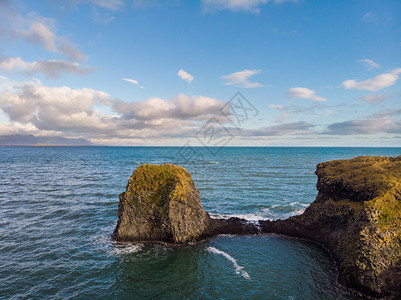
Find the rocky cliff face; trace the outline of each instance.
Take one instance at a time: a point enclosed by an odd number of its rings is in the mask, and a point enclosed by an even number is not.
[[[317,198],[306,210],[302,215],[293,217],[286,220],[268,221],[260,221],[262,231],[266,233],[272,232],[310,239],[326,246],[339,264],[341,280],[347,285],[368,293],[376,295],[401,295],[401,156],[396,158],[382,157],[359,157],[348,160],[337,160],[319,164],[316,171],[318,177],[317,188],[319,192]]]
[[[114,234],[116,241],[161,241],[176,244],[180,244],[198,240],[206,235],[212,221],[207,212],[204,211],[200,203],[199,192],[195,187],[190,175],[184,168],[170,164],[160,165],[151,165],[147,164],[139,166],[130,178],[125,192],[119,196],[118,222]]]
[[[237,218],[225,220],[211,219],[201,206],[198,191],[195,187],[190,175],[185,169],[174,165],[143,165],[137,168],[129,180],[126,191],[120,195],[118,214],[119,219],[113,237],[118,241],[160,241],[176,244],[183,244],[219,234],[246,234],[275,233],[304,238],[317,242],[328,248],[339,265],[341,281],[347,285],[372,295],[383,295],[401,299],[401,156],[396,158],[382,157],[359,157],[348,160],[337,160],[319,164],[316,171],[318,177],[317,188],[319,192],[315,201],[300,215],[285,220],[269,221],[260,221],[258,226]]]

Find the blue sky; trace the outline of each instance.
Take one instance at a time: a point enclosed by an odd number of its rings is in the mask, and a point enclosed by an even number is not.
[[[80,138],[102,145],[217,145],[225,135],[230,137],[226,145],[273,146],[401,146],[401,14],[401,1],[245,0],[158,1],[86,0],[12,1],[0,0],[0,136],[31,135],[38,137]],[[233,121],[237,98],[232,98],[238,91],[243,95],[253,111],[243,115],[240,124]],[[216,136],[207,140],[199,140],[200,133],[205,135],[205,125],[214,123]]]

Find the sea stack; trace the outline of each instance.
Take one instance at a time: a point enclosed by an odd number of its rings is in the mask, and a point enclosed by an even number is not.
[[[317,188],[319,192],[315,201],[307,208],[303,214],[285,220],[269,221],[261,221],[262,231],[266,233],[276,233],[305,238],[318,242],[328,248],[339,265],[340,279],[346,285],[377,296],[401,297],[401,155],[395,158],[385,157],[359,157],[348,160],[336,160],[324,163],[318,164],[315,172],[318,177]]]
[[[204,211],[201,205],[199,194],[189,173],[183,168],[172,164],[156,165],[145,164],[138,167],[129,179],[126,191],[119,196],[118,222],[114,232],[114,238],[118,241],[159,241],[174,244],[183,244],[197,241],[205,236],[212,222],[208,213]]]

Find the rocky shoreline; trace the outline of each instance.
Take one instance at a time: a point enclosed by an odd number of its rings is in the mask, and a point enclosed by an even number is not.
[[[152,242],[159,241],[176,245],[194,242],[221,234],[237,234],[242,235],[275,233],[310,240],[326,247],[339,267],[339,281],[345,285],[371,296],[395,298],[401,297],[401,156],[395,158],[387,157],[359,157],[348,160],[337,160],[319,164],[316,168],[318,196],[302,215],[291,217],[285,220],[264,220],[255,224],[239,218],[221,219],[213,219],[202,209],[198,192],[189,173],[181,167],[169,164],[163,165],[143,165],[137,168],[129,180],[126,191],[120,195],[118,214],[119,219],[113,236],[116,241],[125,242],[145,241]]]

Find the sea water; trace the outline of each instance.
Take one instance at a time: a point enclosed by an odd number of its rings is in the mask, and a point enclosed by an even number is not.
[[[203,207],[214,217],[226,218],[232,216],[245,218],[250,221],[283,218],[302,213],[317,195],[315,169],[317,163],[335,159],[343,159],[363,155],[376,155],[395,156],[401,155],[401,148],[258,148],[228,147],[219,149],[199,148],[184,152],[182,148],[166,147],[0,147],[0,299],[75,299],[79,298],[94,299],[283,299],[357,299],[355,295],[337,283],[337,268],[326,251],[306,241],[275,235],[241,236],[222,235],[193,245],[174,247],[164,245],[116,244],[110,238],[117,221],[118,195],[124,191],[128,180],[135,168],[144,163],[158,164],[173,163],[184,166],[191,174],[200,194]]]

